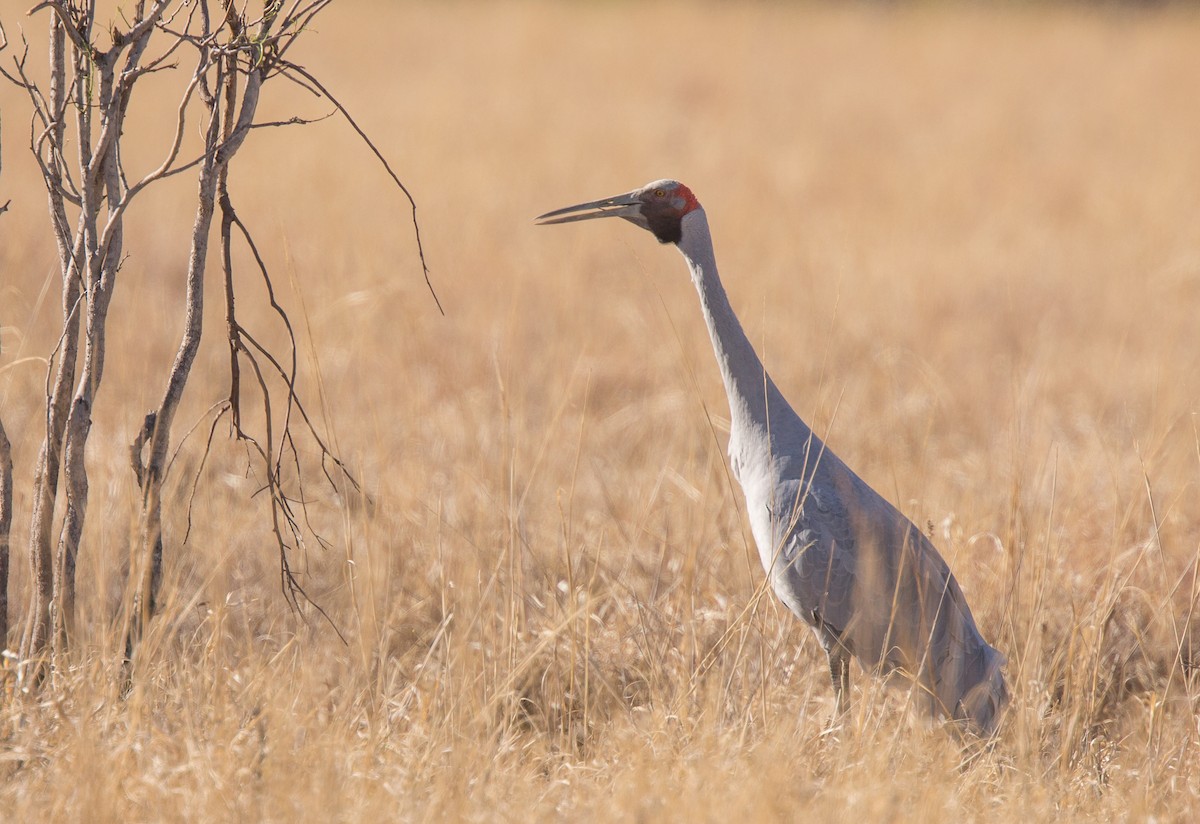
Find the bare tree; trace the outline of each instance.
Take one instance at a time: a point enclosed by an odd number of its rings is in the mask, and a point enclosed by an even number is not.
[[[108,313],[125,255],[124,218],[138,195],[154,184],[182,173],[195,173],[199,190],[187,264],[182,336],[158,406],[148,414],[131,447],[131,462],[141,493],[139,526],[123,620],[126,651],[131,657],[155,608],[163,555],[163,487],[168,471],[172,427],[201,342],[208,242],[219,207],[231,375],[228,396],[215,406],[209,445],[219,420],[228,414],[232,436],[246,443],[268,481],[272,530],[278,546],[283,593],[294,606],[307,598],[289,563],[288,553],[305,546],[304,495],[284,488],[284,461],[295,466],[297,485],[304,478],[295,442],[298,424],[318,444],[324,478],[335,487],[355,481],[314,428],[296,392],[295,340],[287,313],[275,299],[269,273],[248,229],[237,216],[229,191],[229,164],[254,129],[312,122],[296,116],[285,122],[257,123],[255,117],[265,84],[285,77],[328,101],[364,136],[345,110],[307,70],[287,59],[292,44],[333,0],[264,0],[236,5],[232,0],[138,0],[109,31],[99,32],[94,0],[46,0],[31,10],[49,15],[49,78],[45,92],[27,73],[28,47],[0,72],[26,91],[33,111],[29,145],[43,175],[62,276],[62,327],[47,376],[45,434],[36,464],[30,530],[31,582],[20,652],[27,675],[40,677],[44,664],[65,648],[74,631],[75,571],[87,511],[88,485],[85,449],[92,424],[92,411],[103,377]],[[130,101],[141,79],[153,72],[177,71],[183,63],[192,65],[175,110],[175,129],[161,165],[139,177],[130,177],[120,150]],[[232,248],[235,230],[254,255],[274,309],[287,331],[292,348],[282,361],[236,321]],[[243,426],[241,368],[248,365],[255,378],[266,429],[251,434]],[[183,149],[189,117],[202,124],[203,148],[189,158]],[[286,399],[273,407],[271,384],[279,380]],[[415,203],[389,167],[388,172],[408,198],[416,228]],[[60,487],[65,498],[61,519],[55,517]]]

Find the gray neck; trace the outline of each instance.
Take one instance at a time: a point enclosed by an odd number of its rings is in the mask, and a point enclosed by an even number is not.
[[[807,427],[795,414],[773,382],[746,335],[731,306],[718,274],[707,218],[701,207],[684,216],[682,238],[677,245],[689,266],[699,297],[727,394],[731,413],[731,436],[736,441],[769,433],[774,437],[786,431],[795,436],[797,425],[807,433]]]

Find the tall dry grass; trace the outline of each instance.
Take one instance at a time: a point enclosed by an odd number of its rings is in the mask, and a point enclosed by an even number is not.
[[[91,448],[92,504],[80,574],[81,641],[55,689],[4,707],[0,799],[8,821],[475,819],[904,820],[1188,818],[1199,803],[1197,685],[1191,680],[1200,478],[1200,151],[1200,18],[1183,11],[1140,14],[1063,9],[842,9],[776,4],[344,3],[324,16],[303,53],[377,139],[417,196],[444,319],[424,290],[403,203],[341,124],[257,135],[235,162],[234,192],[303,322],[303,383],[321,423],[362,479],[367,496],[345,500],[311,486],[313,518],[334,549],[308,548],[303,582],[349,640],[344,646],[318,616],[289,614],[247,456],[221,439],[200,475],[188,545],[179,546],[201,443],[191,439],[175,465],[166,606],[124,700],[112,619],[136,514],[127,446],[160,387],[177,339],[191,183],[168,187],[133,218]],[[844,459],[934,536],[969,596],[984,634],[1008,655],[1014,705],[994,747],[980,752],[910,718],[903,692],[886,692],[856,671],[852,719],[827,732],[833,702],[821,653],[808,632],[768,595],[724,456],[726,407],[692,288],[678,257],[627,226],[533,227],[530,217],[553,207],[614,193],[666,174],[686,180],[706,203],[730,296],[782,389]],[[23,138],[20,98],[5,87],[2,195],[15,203],[0,220],[0,410],[16,450],[20,514],[41,435],[38,406],[57,313],[52,245]],[[223,348],[214,324],[179,419],[194,422],[225,388]],[[172,80],[161,77],[130,160],[152,159]],[[267,337],[271,313],[251,299],[240,310]],[[299,93],[272,105],[321,111]],[[16,1],[3,0],[11,35]]]

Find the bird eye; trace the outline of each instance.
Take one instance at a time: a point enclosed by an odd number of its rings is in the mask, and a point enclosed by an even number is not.
[[[665,191],[662,189],[657,189],[654,193],[655,197],[661,198],[665,196]]]

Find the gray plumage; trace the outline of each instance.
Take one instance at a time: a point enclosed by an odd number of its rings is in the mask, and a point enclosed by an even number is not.
[[[684,256],[698,292],[731,409],[730,465],[744,492],[752,531],[773,591],[792,612],[812,627],[828,656],[839,715],[847,709],[850,657],[857,658],[864,670],[881,674],[904,673],[911,678],[921,703],[932,717],[953,719],[984,735],[994,732],[1008,695],[1001,669],[1005,658],[983,639],[958,584],[935,548],[914,524],[867,485],[828,448],[792,409],[770,378],[735,316],[719,278],[705,212],[686,185],[662,179],[630,193],[550,212],[538,219],[553,224],[615,215],[651,231],[662,243],[675,243]]]

